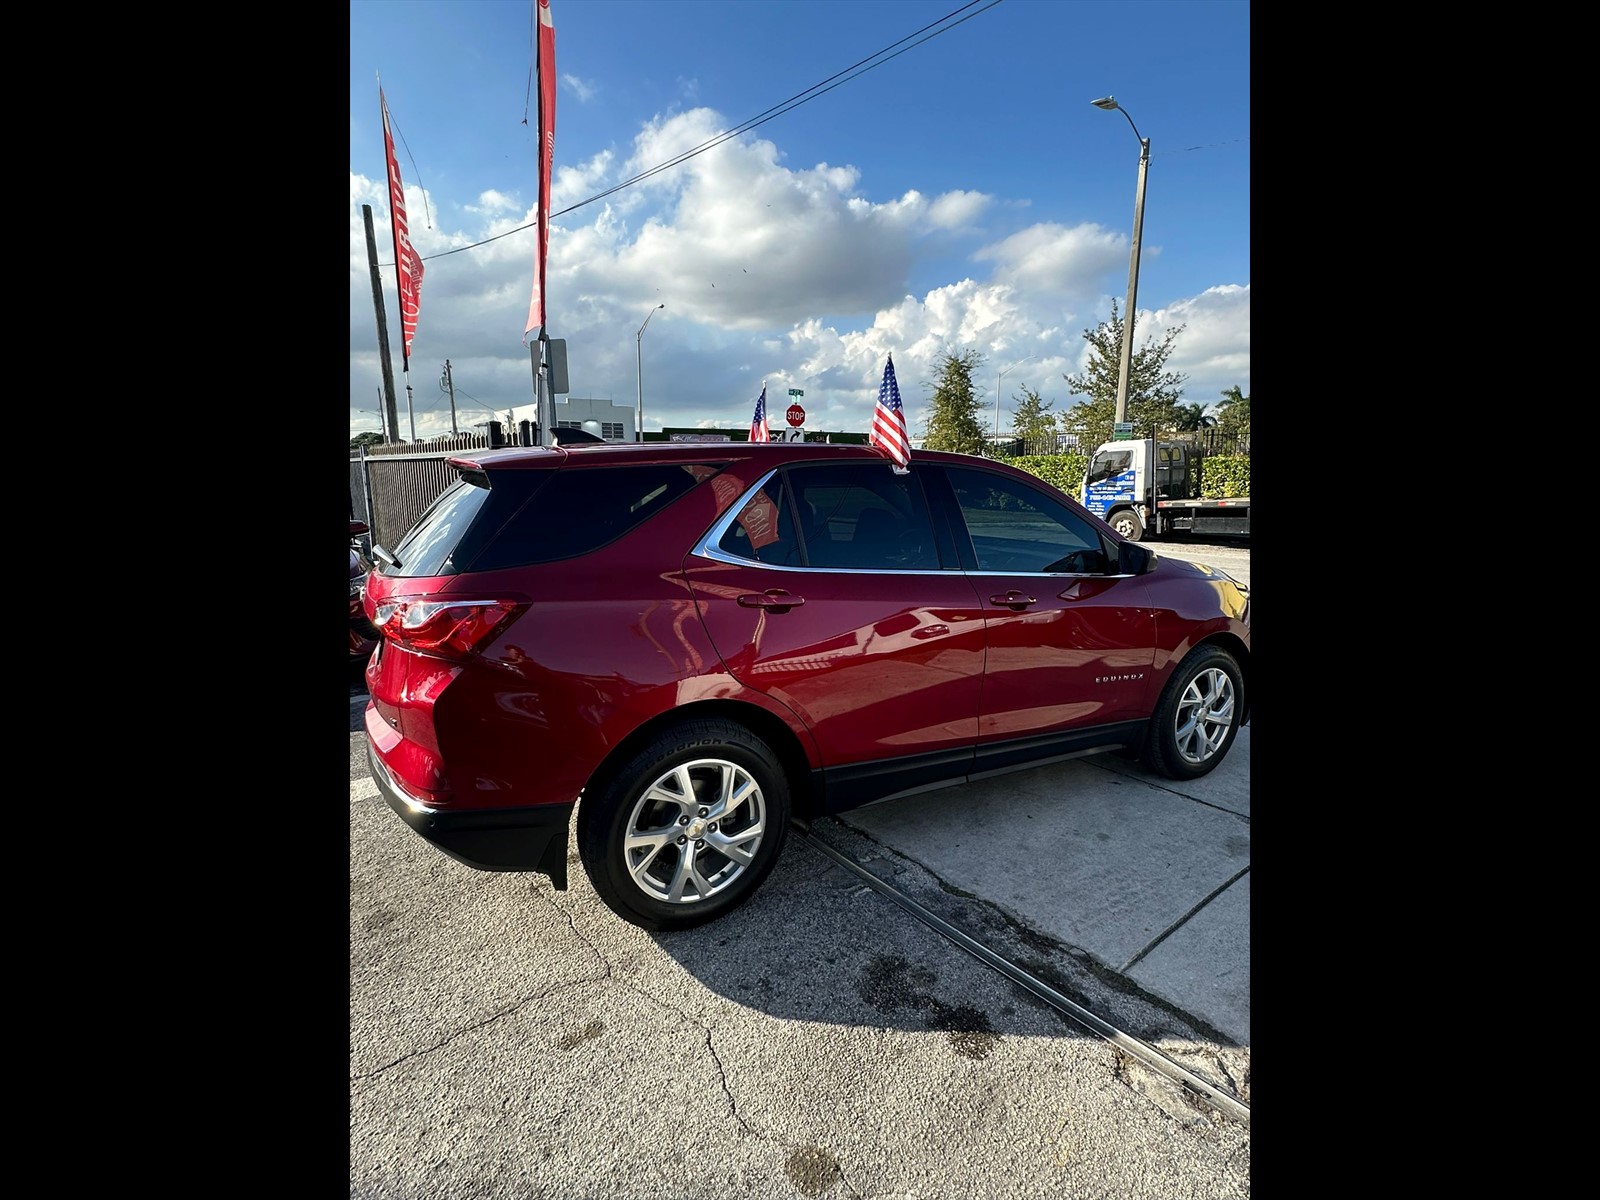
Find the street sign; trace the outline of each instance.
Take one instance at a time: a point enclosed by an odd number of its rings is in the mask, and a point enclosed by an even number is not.
[[[1134,426],[1132,422],[1114,422],[1114,428],[1113,433],[1114,439],[1130,439],[1134,437]]]
[[[786,418],[789,425],[797,428],[803,425],[805,420],[805,411],[799,403],[793,403],[787,409]]]
[[[804,442],[805,438],[805,431],[800,428],[790,428],[790,429],[776,431],[781,435],[778,440],[789,442]]]

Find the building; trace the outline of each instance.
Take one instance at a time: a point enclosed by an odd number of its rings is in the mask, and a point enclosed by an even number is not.
[[[632,442],[636,440],[635,418],[636,410],[632,404],[618,405],[607,399],[570,397],[565,400],[554,399],[553,418],[557,428],[578,428],[602,437],[609,442]]]

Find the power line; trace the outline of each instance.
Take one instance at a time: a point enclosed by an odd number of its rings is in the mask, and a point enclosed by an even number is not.
[[[579,209],[678,165],[743,133],[758,127],[884,64],[933,38],[998,5],[1003,0],[992,0],[958,20],[952,19],[983,1],[969,0],[969,3],[813,86],[675,157],[576,204],[550,214],[552,219]],[[536,228],[537,218],[532,222],[480,241],[424,257],[422,261],[429,261],[480,247],[513,234]]]

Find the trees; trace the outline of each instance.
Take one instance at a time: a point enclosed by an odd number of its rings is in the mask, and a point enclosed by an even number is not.
[[[978,403],[973,384],[973,374],[985,361],[976,350],[969,349],[958,356],[950,351],[946,353],[942,364],[941,377],[932,397],[933,410],[925,430],[923,445],[926,449],[954,451],[971,454],[983,454],[986,446],[984,430],[978,415]]]
[[[354,450],[364,446],[372,446],[385,444],[385,438],[383,434],[371,431],[365,431],[350,439],[350,448]]]
[[[1022,398],[1015,409],[1013,429],[1025,448],[1035,447],[1042,442],[1053,445],[1053,436],[1057,430],[1057,416],[1049,411],[1055,402],[1043,400],[1039,393],[1024,385],[1022,389]]]
[[[1180,431],[1196,431],[1215,427],[1218,423],[1217,418],[1207,414],[1205,406],[1199,403],[1177,404],[1174,410],[1176,421],[1176,429]]]
[[[1087,396],[1063,414],[1067,427],[1080,433],[1080,443],[1091,446],[1111,438],[1115,417],[1123,322],[1114,299],[1109,320],[1082,332],[1093,352],[1084,375],[1064,375],[1071,394]],[[1164,369],[1175,340],[1187,326],[1179,326],[1167,329],[1159,341],[1134,350],[1130,364],[1126,417],[1139,432],[1177,428],[1178,417],[1176,411],[1187,376]]]
[[[1243,394],[1238,384],[1223,390],[1221,394],[1224,398],[1218,405],[1219,411],[1218,428],[1230,437],[1248,439],[1250,430],[1250,397]]]

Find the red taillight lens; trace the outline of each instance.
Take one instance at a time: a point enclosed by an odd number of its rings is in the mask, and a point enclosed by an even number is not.
[[[487,599],[440,599],[429,597],[392,597],[376,600],[369,595],[366,602],[369,619],[385,637],[417,651],[459,658],[474,653],[498,631],[528,607],[525,602],[501,598]]]

